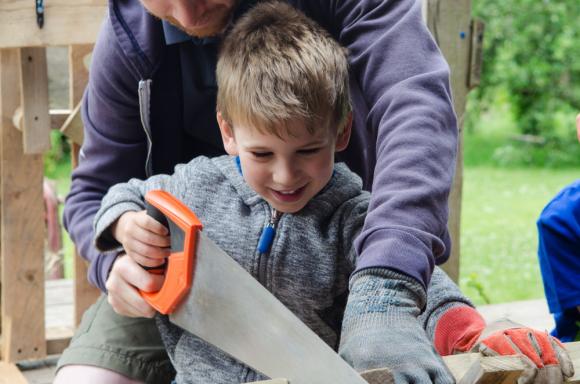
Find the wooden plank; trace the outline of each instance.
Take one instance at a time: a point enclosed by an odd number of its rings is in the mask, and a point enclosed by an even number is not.
[[[83,142],[84,138],[84,129],[80,110],[82,106],[82,102],[79,102],[64,122],[60,128],[61,133],[65,135],[71,142],[76,144],[80,146]]]
[[[482,357],[482,355],[477,353],[468,353],[442,357],[443,360],[458,384],[510,384],[515,383],[515,379],[520,375],[524,368],[524,364],[518,357],[512,356],[490,357]],[[576,372],[575,376],[566,381],[567,384],[580,384],[580,342],[574,342],[570,343],[565,343],[566,349],[570,355]],[[360,374],[371,384],[389,383],[389,381],[381,382],[380,378],[388,380],[392,378],[389,370],[385,368],[367,371]],[[279,382],[273,381],[263,381],[262,384],[276,384]]]
[[[40,154],[50,149],[50,124],[48,90],[48,80],[46,54],[46,48],[20,48],[20,54],[21,70],[20,74],[21,88],[22,125],[24,152],[26,154]]]
[[[463,163],[463,125],[468,87],[467,83],[470,59],[471,32],[471,0],[423,0],[424,12],[428,26],[450,66],[451,72],[451,85],[455,110],[458,120],[459,134],[458,138],[459,144],[456,165],[455,175],[449,200],[450,213],[448,225],[452,240],[452,247],[450,259],[442,267],[456,283],[459,279],[461,199],[462,193]]]
[[[72,110],[80,104],[84,90],[88,82],[89,70],[89,61],[88,57],[92,51],[93,46],[89,44],[85,45],[69,46],[69,106]],[[74,275],[75,287],[74,285],[75,324],[78,325],[86,309],[95,302],[100,293],[98,289],[89,284],[87,277],[88,265],[86,261],[80,256],[75,247],[74,264]],[[82,142],[72,141],[72,145],[71,143],[73,168],[78,164],[78,156]],[[76,140],[79,140],[78,134]],[[77,116],[81,113],[77,113]]]
[[[525,363],[518,357],[505,356],[501,357],[483,357],[476,361],[461,378],[457,384],[511,384],[516,383],[518,379],[525,369]]]
[[[60,130],[65,122],[69,117],[72,111],[69,109],[52,109],[49,111],[50,119],[50,126],[52,130],[56,129]]]
[[[16,366],[15,364],[8,363],[0,361],[0,384],[28,384],[28,381]]]
[[[63,125],[69,117],[71,113],[71,109],[49,109],[50,127],[51,130],[57,129],[61,129]],[[15,112],[13,118],[13,124],[15,128],[21,131],[23,130],[23,114],[22,109],[20,106]]]
[[[57,0],[45,1],[44,25],[42,29],[38,28],[36,20],[35,3],[29,0],[10,0],[8,1],[0,1],[0,48],[65,45],[94,43],[102,21],[107,12],[107,0]]]
[[[395,384],[394,377],[389,369],[383,368],[385,369],[375,369],[367,371],[361,373],[361,376],[370,384]]]
[[[20,72],[19,51],[15,49],[0,50],[0,162],[1,166],[0,187],[1,214],[0,221],[1,235],[1,250],[0,255],[2,290],[1,295],[2,341],[0,352],[4,361],[9,362],[25,359],[41,358],[46,355],[44,316],[44,244],[45,232],[43,195],[42,197],[43,160],[42,155],[24,155],[22,148],[22,133],[14,128],[12,118],[20,100],[19,72]],[[43,315],[37,316],[30,316],[34,313]]]
[[[52,355],[59,354],[67,348],[74,333],[74,329],[70,327],[55,327],[51,328],[47,328],[46,333],[47,337],[46,341],[47,355]]]
[[[575,342],[571,343],[565,343],[566,348],[573,362],[575,373],[575,375],[567,381],[567,383],[580,384],[580,342]]]
[[[471,42],[469,72],[467,87],[470,89],[477,87],[480,83],[482,71],[483,59],[483,39],[485,27],[485,24],[482,20],[474,19],[471,26]]]

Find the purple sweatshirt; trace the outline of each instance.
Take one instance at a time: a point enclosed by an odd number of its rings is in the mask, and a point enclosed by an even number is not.
[[[373,267],[386,267],[407,274],[427,286],[435,263],[446,261],[451,248],[447,230],[448,198],[454,171],[457,140],[457,127],[450,94],[448,66],[422,21],[420,0],[288,0],[293,5],[318,22],[349,50],[354,125],[350,145],[336,160],[344,161],[363,179],[364,187],[373,193],[363,229],[354,244],[359,255],[357,270]],[[93,219],[107,190],[114,184],[159,173],[171,173],[176,164],[186,162],[197,155],[217,155],[225,152],[216,142],[219,133],[215,117],[215,89],[205,83],[192,88],[184,82],[199,82],[200,75],[190,77],[187,70],[199,71],[191,57],[211,64],[218,42],[204,44],[197,40],[174,44],[166,40],[161,21],[148,14],[137,0],[110,0],[109,14],[101,30],[93,53],[89,83],[84,95],[82,111],[85,135],[78,168],[73,172],[71,190],[65,203],[64,223],[80,254],[90,262],[89,280],[103,291],[111,266],[117,255],[113,253],[100,253],[93,245]],[[242,0],[236,15],[244,11],[251,2]]]

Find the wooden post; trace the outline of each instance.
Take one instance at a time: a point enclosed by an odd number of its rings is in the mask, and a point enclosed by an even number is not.
[[[50,123],[48,93],[48,78],[47,69],[46,48],[42,47],[35,48],[20,48],[21,78],[21,101],[22,119],[23,145],[25,154],[41,154],[50,149]]]
[[[460,237],[460,225],[463,167],[463,124],[467,95],[469,90],[468,83],[470,63],[471,31],[471,0],[424,0],[424,14],[428,26],[450,66],[451,72],[451,84],[454,106],[458,119],[459,134],[458,139],[459,143],[455,175],[449,202],[450,209],[449,228],[452,239],[452,251],[449,261],[441,266],[456,283],[459,277]]]
[[[5,362],[44,357],[46,353],[44,314],[44,241],[45,235],[43,198],[42,194],[43,162],[42,154],[23,155],[22,133],[13,126],[12,118],[20,103],[20,58],[18,49],[0,49],[0,140],[0,158],[1,244],[0,258],[2,274],[1,310],[2,330],[1,355]]]
[[[85,63],[85,58],[92,52],[93,44],[77,45],[69,46],[69,82],[70,86],[69,95],[69,106],[71,110],[78,110],[77,106],[81,101],[84,90],[88,81],[88,67]],[[83,314],[88,307],[95,302],[99,295],[99,290],[88,283],[87,276],[87,262],[79,255],[75,248],[74,263],[74,291],[75,325],[79,324]],[[81,143],[71,140],[71,159],[73,163],[73,168],[77,166],[78,162],[78,156]]]

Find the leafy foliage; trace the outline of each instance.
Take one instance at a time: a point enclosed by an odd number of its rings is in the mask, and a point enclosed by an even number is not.
[[[580,29],[577,24],[580,19],[580,0],[473,0],[473,14],[486,22],[484,45],[484,62],[481,86],[473,94],[472,99],[476,105],[471,109],[472,119],[467,122],[473,129],[473,115],[480,114],[493,105],[497,99],[498,92],[505,92],[519,130],[523,134],[540,135],[553,141],[557,139],[571,140],[574,136],[558,137],[557,126],[557,114],[563,113],[574,115],[580,111]]]

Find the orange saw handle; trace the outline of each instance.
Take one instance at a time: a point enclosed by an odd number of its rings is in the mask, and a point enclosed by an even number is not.
[[[151,190],[144,197],[147,204],[147,214],[168,227],[171,238],[171,252],[166,262],[164,284],[158,292],[148,292],[140,291],[141,296],[153,307],[162,314],[168,314],[172,312],[191,288],[195,263],[195,251],[197,234],[203,227],[196,215],[184,204],[168,192],[160,190]],[[158,269],[149,271],[153,273],[158,273]]]

